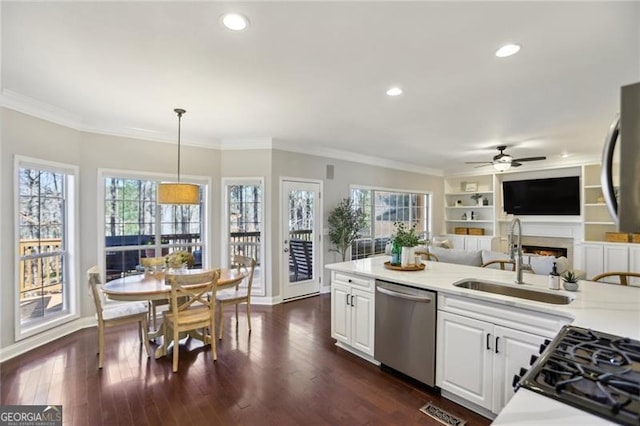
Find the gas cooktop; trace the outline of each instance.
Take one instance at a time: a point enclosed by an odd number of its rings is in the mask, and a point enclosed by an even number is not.
[[[523,387],[597,415],[616,423],[640,426],[640,341],[573,326],[565,326],[554,340],[545,348],[541,346],[542,356],[533,363],[531,370],[527,371],[515,387]],[[514,383],[520,378],[516,376]]]

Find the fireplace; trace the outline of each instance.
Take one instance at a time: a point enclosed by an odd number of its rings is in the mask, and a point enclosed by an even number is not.
[[[567,248],[559,247],[552,247],[529,245],[523,245],[522,248],[524,253],[533,254],[543,256],[552,256],[559,257],[563,256],[566,257],[568,256],[568,252]]]

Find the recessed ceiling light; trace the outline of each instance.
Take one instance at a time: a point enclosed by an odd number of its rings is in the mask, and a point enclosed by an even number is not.
[[[402,89],[401,89],[397,87],[392,87],[387,90],[386,93],[389,96],[397,96],[402,94],[403,93]]]
[[[496,51],[495,55],[498,57],[507,57],[515,54],[520,50],[520,46],[516,44],[508,44],[504,46],[503,46]]]
[[[240,14],[236,13],[229,13],[224,15],[223,15],[221,20],[223,25],[227,28],[234,31],[241,31],[247,28],[249,24],[249,20],[244,16]]]

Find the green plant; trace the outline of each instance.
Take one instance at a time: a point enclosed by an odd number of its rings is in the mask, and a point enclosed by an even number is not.
[[[328,217],[329,231],[329,240],[335,247],[329,250],[340,253],[345,262],[347,253],[353,242],[360,237],[360,232],[363,228],[365,224],[365,212],[360,208],[355,208],[353,201],[349,198],[345,198],[330,212]]]
[[[401,247],[412,247],[416,246],[420,244],[427,244],[429,241],[421,240],[415,228],[416,225],[414,224],[409,228],[402,222],[394,222],[395,230],[392,240]]]
[[[178,267],[183,264],[186,264],[189,268],[193,267],[194,263],[194,258],[193,254],[187,251],[176,251],[166,256],[165,257],[165,264],[169,267],[174,267],[172,268]]]
[[[481,197],[482,199],[482,195],[477,193],[473,195],[471,195],[471,197],[472,199],[477,202]]]
[[[562,273],[562,277],[565,282],[572,283],[576,283],[578,282],[578,278],[574,271],[569,270],[563,274]]]

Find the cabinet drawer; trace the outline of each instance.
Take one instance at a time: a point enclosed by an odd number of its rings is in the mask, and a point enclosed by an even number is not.
[[[529,310],[524,308],[520,308],[509,306],[502,304],[476,300],[456,295],[445,295],[441,293],[438,296],[438,309],[444,311],[489,322],[518,330],[548,337],[554,337],[561,327],[572,322],[572,319],[561,316]]]
[[[368,290],[373,291],[374,285],[374,279],[362,277],[350,274],[343,273],[334,271],[332,274],[332,282],[339,283]]]

